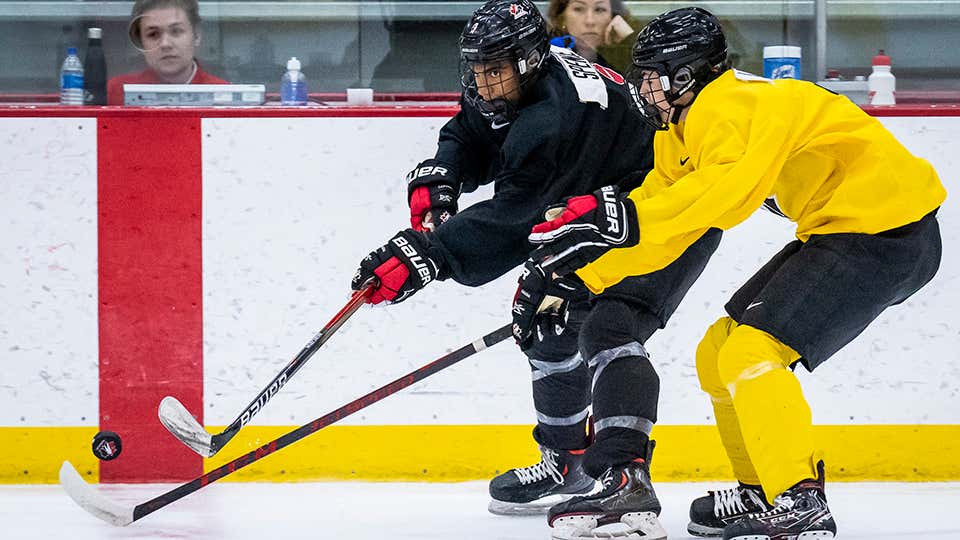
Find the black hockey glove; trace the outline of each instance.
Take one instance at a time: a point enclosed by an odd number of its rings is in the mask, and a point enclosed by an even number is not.
[[[417,165],[406,177],[408,184],[408,202],[410,209],[410,217],[411,227],[416,231],[431,231],[454,215],[458,209],[458,193],[457,182],[451,169],[446,165],[434,159],[428,159]]]
[[[541,265],[529,260],[524,265],[514,298],[512,310],[513,323],[512,332],[521,350],[526,350],[533,346],[546,334],[558,335],[562,333],[565,327],[570,302],[587,300],[588,293],[582,282],[577,279],[553,277],[546,274]]]
[[[531,243],[541,246],[532,253],[532,258],[543,266],[543,270],[562,276],[567,275],[595,260],[611,249],[630,247],[639,243],[639,228],[634,204],[625,193],[621,194],[616,186],[606,186],[591,194],[567,199],[558,217],[534,226],[528,238]]]
[[[438,264],[427,255],[428,242],[423,233],[408,229],[399,232],[385,245],[372,252],[362,260],[351,282],[352,290],[359,290],[371,278],[376,277],[377,281],[368,299],[370,304],[378,304],[385,301],[389,303],[400,303],[435,279],[438,273]]]

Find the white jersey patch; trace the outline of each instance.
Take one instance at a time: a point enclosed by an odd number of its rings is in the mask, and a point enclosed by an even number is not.
[[[737,79],[742,81],[753,82],[762,82],[773,83],[773,80],[752,74],[748,72],[742,71],[737,69],[733,69],[734,74]]]
[[[601,76],[590,62],[572,50],[551,45],[551,54],[558,59],[576,88],[579,100],[583,103],[598,103],[602,109],[606,109],[608,105],[608,98],[606,86]]]

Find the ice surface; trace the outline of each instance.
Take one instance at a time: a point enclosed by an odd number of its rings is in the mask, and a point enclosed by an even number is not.
[[[124,528],[114,527],[84,512],[69,499],[59,486],[0,486],[0,529],[5,540],[38,539],[98,540],[103,539],[209,539],[236,540],[272,538],[279,540],[312,539],[379,540],[383,539],[458,540],[549,540],[544,517],[497,517],[486,512],[487,497],[485,481],[454,484],[378,483],[343,482],[278,484],[226,483],[211,485]],[[960,507],[960,483],[897,484],[893,483],[828,483],[828,497],[839,527],[838,539],[960,540],[960,524],[955,509]],[[686,529],[689,500],[721,484],[661,483],[656,485],[664,508],[661,518],[672,539],[689,538]],[[95,486],[116,501],[135,505],[174,487],[170,485],[141,485],[133,486]]]

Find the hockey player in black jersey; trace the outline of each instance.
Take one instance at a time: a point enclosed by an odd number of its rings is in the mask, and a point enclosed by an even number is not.
[[[570,50],[550,47],[543,18],[530,0],[491,0],[478,9],[465,26],[460,42],[463,93],[460,112],[441,129],[436,156],[417,165],[407,178],[411,225],[363,259],[351,285],[356,290],[373,277],[379,283],[368,299],[373,303],[403,301],[432,281],[451,279],[468,286],[480,286],[523,264],[532,249],[526,238],[532,225],[541,221],[549,204],[611,184],[635,188],[652,165],[652,131],[632,109],[624,79],[614,71],[593,65]],[[629,478],[630,490],[617,492],[615,509],[592,514],[597,522],[624,521],[655,539],[662,530],[656,520],[660,507],[649,481],[649,433],[657,418],[659,380],[643,345],[656,329],[663,327],[718,245],[719,231],[704,236],[676,263],[655,274],[629,279],[599,295],[590,295],[581,283],[556,280],[536,265],[525,265],[524,275],[540,273],[539,286],[518,290],[513,312],[523,314],[523,323],[515,326],[515,334],[531,365],[537,424],[532,435],[541,448],[541,462],[496,476],[490,483],[490,512],[502,514],[543,513],[552,505],[593,491],[608,492],[594,480],[618,487],[621,478]],[[494,196],[458,212],[457,196],[493,182]],[[566,299],[560,310],[540,310],[548,294]],[[586,430],[591,407],[596,435],[591,446]],[[555,534],[563,534],[568,518],[555,515]]]

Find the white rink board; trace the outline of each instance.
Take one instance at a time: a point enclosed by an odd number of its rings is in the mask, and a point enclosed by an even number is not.
[[[0,426],[94,426],[98,424],[97,255],[97,164],[95,119],[51,118],[4,118],[0,125]]]
[[[347,301],[349,279],[361,258],[407,224],[406,191],[403,175],[419,161],[433,155],[442,118],[305,118],[297,119],[204,119],[203,201],[205,421],[208,425],[225,425]],[[960,136],[960,118],[887,118],[882,120],[917,154],[932,160],[953,196],[939,213],[944,235],[944,263],[934,281],[904,305],[890,309],[859,338],[812,375],[801,374],[817,423],[960,423],[960,326],[957,322],[960,228],[956,199],[960,166],[951,151]],[[486,286],[473,290],[450,281],[433,285],[399,306],[365,308],[334,336],[253,422],[264,425],[300,425],[508,322],[516,271]],[[792,224],[762,212],[727,234],[712,262],[665,329],[647,344],[661,377],[660,424],[711,424],[710,402],[698,387],[693,362],[695,346],[706,327],[721,315],[727,297],[792,236]],[[519,350],[508,341],[343,421],[354,424],[409,424],[534,423],[528,366]]]

